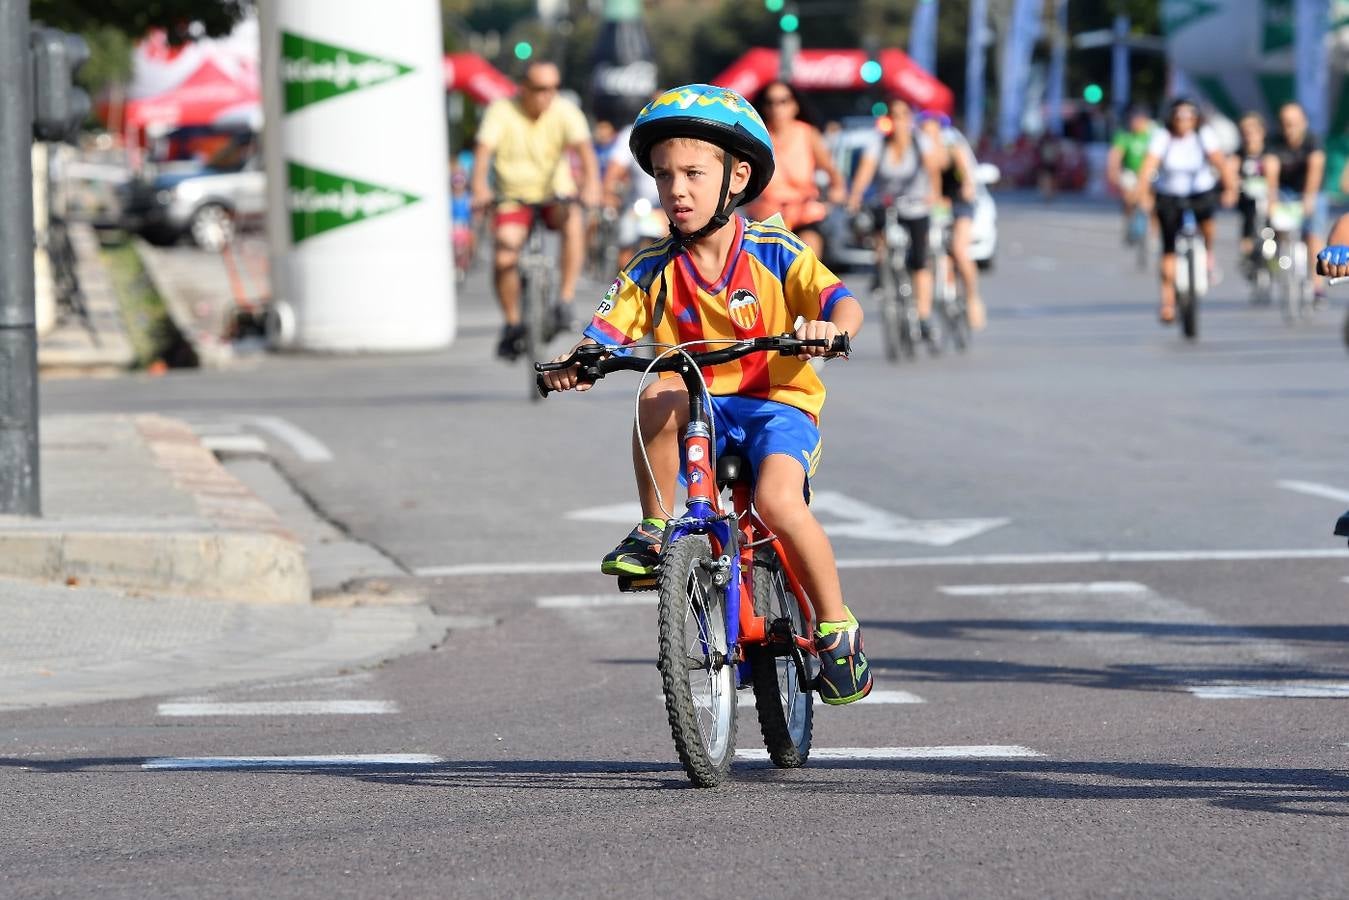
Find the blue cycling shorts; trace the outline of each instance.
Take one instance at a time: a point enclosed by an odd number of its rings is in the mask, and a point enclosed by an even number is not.
[[[809,478],[814,475],[820,460],[822,445],[819,429],[809,415],[796,407],[774,401],[737,395],[712,396],[712,403],[718,456],[730,453],[740,456],[749,464],[756,479],[763,459],[772,454],[783,454],[796,460],[805,470],[807,484],[806,493],[809,497]],[[681,443],[681,483],[684,483],[685,462]]]
[[[1325,235],[1329,222],[1329,214],[1327,198],[1324,194],[1318,193],[1315,199],[1312,215],[1303,218],[1301,233],[1304,240],[1313,235]],[[1303,196],[1301,192],[1281,187],[1279,191],[1279,201],[1284,202],[1296,202],[1301,201]]]

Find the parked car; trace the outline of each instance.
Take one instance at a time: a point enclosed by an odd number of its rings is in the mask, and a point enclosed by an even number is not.
[[[994,261],[998,244],[996,202],[987,187],[1000,179],[999,167],[985,163],[977,166],[971,249],[972,256],[981,269],[990,269]],[[826,263],[838,271],[870,268],[874,262],[874,252],[869,243],[858,238],[845,211],[835,208],[825,220],[823,227]],[[868,118],[860,121],[846,121],[843,130],[833,140],[831,148],[835,163],[846,182],[850,183],[864,152],[880,139],[873,120]],[[874,198],[867,196],[864,203]]]
[[[255,135],[247,134],[234,138],[218,150],[203,164],[188,162],[169,162],[155,167],[155,175],[128,183],[122,201],[122,225],[126,231],[139,234],[153,243],[164,245],[172,244],[187,236],[200,248],[216,252],[233,240],[236,230],[261,221],[265,211],[266,181]]]

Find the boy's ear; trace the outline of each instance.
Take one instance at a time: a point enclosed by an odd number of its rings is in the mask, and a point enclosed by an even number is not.
[[[732,194],[742,192],[747,187],[752,171],[752,166],[748,161],[742,160],[737,160],[732,170],[732,174],[730,186],[730,191]]]

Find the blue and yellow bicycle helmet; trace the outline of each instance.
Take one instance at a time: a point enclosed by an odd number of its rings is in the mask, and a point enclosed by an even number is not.
[[[638,115],[631,130],[630,149],[639,166],[648,174],[652,172],[651,149],[658,142],[675,137],[689,137],[707,141],[750,163],[752,171],[747,188],[734,198],[734,202],[725,212],[758,196],[771,179],[775,168],[772,142],[764,122],[750,103],[736,91],[707,84],[690,84],[667,91],[646,105]],[[729,176],[730,160],[726,169]]]

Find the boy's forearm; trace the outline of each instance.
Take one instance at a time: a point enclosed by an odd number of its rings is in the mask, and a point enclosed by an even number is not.
[[[841,331],[853,336],[859,333],[864,318],[862,306],[853,298],[849,297],[841,300],[836,304],[829,317],[829,321]]]

